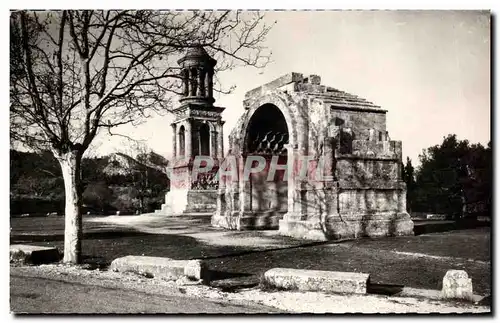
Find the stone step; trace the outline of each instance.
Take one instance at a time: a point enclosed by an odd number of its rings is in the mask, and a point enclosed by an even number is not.
[[[274,268],[264,272],[263,281],[265,285],[281,289],[305,291],[317,291],[335,293],[343,293],[366,294],[369,280],[369,274],[349,272],[342,272],[283,268]]]
[[[17,244],[15,244],[10,246],[10,262],[22,264],[44,264],[56,262],[60,261],[61,257],[60,253],[56,247],[49,247]]]
[[[161,278],[171,280],[176,280],[184,276],[190,279],[200,280],[201,279],[206,280],[208,277],[208,271],[204,263],[200,260],[178,260],[162,257],[135,256],[130,255],[113,260],[110,267],[113,270],[123,272],[132,272],[146,274],[155,278]]]

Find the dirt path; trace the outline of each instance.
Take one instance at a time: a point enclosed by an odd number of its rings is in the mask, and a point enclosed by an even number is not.
[[[210,222],[210,216],[182,217],[173,217],[161,216],[153,214],[145,214],[140,216],[115,216],[99,217],[88,219],[87,222],[100,223],[119,226],[150,234],[171,234],[187,236],[212,246],[247,247],[258,249],[263,249],[282,248],[304,244],[304,241],[279,235],[278,230],[232,231],[211,227]]]
[[[138,290],[117,285],[113,286],[100,281],[86,279],[85,275],[80,275],[76,272],[70,272],[62,270],[58,271],[60,275],[64,275],[66,279],[57,279],[54,269],[47,268],[40,271],[25,268],[23,269],[15,268],[11,270],[10,281],[10,301],[11,311],[17,314],[27,313],[32,314],[44,313],[57,314],[85,313],[89,314],[98,313],[104,314],[109,313],[149,313],[222,313],[226,314],[245,313],[269,313],[279,311],[274,308],[247,302],[245,303],[222,299],[216,300],[188,296],[178,291],[173,291],[169,294],[164,293],[160,294],[151,293],[146,290]],[[32,277],[37,274],[42,277]],[[135,284],[140,285],[139,280]]]
[[[338,295],[308,292],[277,291],[265,292],[255,288],[243,290],[236,293],[227,293],[207,286],[191,285],[157,279],[149,279],[135,275],[108,271],[88,270],[60,265],[47,265],[35,267],[11,267],[11,296],[14,300],[11,305],[13,310],[26,311],[38,308],[73,312],[76,303],[82,303],[82,310],[98,310],[102,313],[109,311],[113,312],[123,306],[122,310],[129,312],[134,311],[149,313],[156,313],[158,309],[165,308],[163,312],[178,311],[202,313],[224,313],[271,312],[276,309],[280,312],[315,313],[489,313],[491,308],[467,304],[406,297],[393,297],[370,295]],[[39,294],[44,294],[43,303],[36,304],[35,298]],[[72,287],[68,289],[66,283],[70,283]]]

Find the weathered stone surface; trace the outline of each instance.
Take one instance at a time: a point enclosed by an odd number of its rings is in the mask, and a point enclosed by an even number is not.
[[[303,75],[299,73],[292,72],[287,74],[257,88],[251,90],[245,93],[245,100],[253,97],[262,95],[266,91],[271,91],[278,88],[291,83],[296,82],[301,82],[303,79]]]
[[[468,276],[466,272],[462,270],[448,270],[443,279],[443,284],[441,294],[443,298],[454,299],[458,299],[473,300],[473,291],[472,280]]]
[[[188,260],[185,265],[184,268],[184,275],[189,278],[191,279],[202,280],[208,278],[205,275],[207,271],[206,265],[200,260]]]
[[[214,106],[213,87],[214,67],[216,60],[212,59],[203,49],[204,55],[186,56],[182,57],[178,62],[181,66],[183,89],[179,105],[172,110],[176,120],[171,124],[173,134],[172,138],[173,158],[169,160],[169,171],[175,176],[170,176],[170,190],[165,197],[165,203],[155,213],[162,215],[181,215],[193,213],[215,212],[216,204],[216,193],[219,179],[212,175],[216,174],[218,162],[223,156],[224,149],[222,112],[226,108]],[[202,159],[196,157],[204,157],[205,162],[209,159],[213,167],[209,167],[195,175],[201,165],[196,163]]]
[[[306,291],[317,291],[337,293],[345,293],[366,294],[367,290],[367,285],[369,281],[369,274],[348,272],[321,271],[315,270],[307,270],[284,268],[274,268],[265,272],[263,278],[266,285],[278,288]]]
[[[319,241],[325,241],[329,239],[329,237],[326,232],[321,226],[319,222],[306,221],[302,220],[279,220],[279,230],[280,234],[300,239]]]
[[[216,208],[217,198],[217,190],[198,190],[174,189],[166,193],[165,199],[165,203],[162,205],[160,210],[156,210],[155,213],[163,215],[172,216],[195,213],[199,213],[214,212]]]
[[[21,245],[18,244],[10,246],[10,262],[18,263],[23,264],[40,264],[56,262],[60,261],[60,253],[56,247],[49,247],[26,245]]]
[[[110,266],[112,270],[124,272],[146,273],[155,277],[171,280],[176,280],[184,276],[186,276],[191,279],[199,280],[206,276],[206,269],[203,263],[199,260],[178,260],[162,257],[134,256],[127,256],[113,260]]]
[[[245,110],[229,137],[229,154],[226,159],[233,158],[237,161],[239,176],[227,181],[221,180],[217,197],[217,207],[212,219],[212,225],[237,230],[269,228],[274,229],[278,220],[280,233],[294,237],[315,240],[353,238],[368,236],[413,235],[413,223],[406,210],[406,186],[401,176],[402,152],[402,142],[391,140],[386,128],[386,111],[369,101],[352,94],[322,85],[320,77],[315,75],[305,76],[298,73],[291,73],[246,93],[244,104]],[[241,175],[245,164],[256,155],[266,158],[266,167],[250,178]],[[275,177],[268,180],[266,175],[272,173],[268,161],[277,156],[280,166],[287,165],[286,178]],[[299,165],[306,164],[307,172],[306,178],[298,178]],[[321,165],[323,173],[327,177],[316,177],[317,165]]]

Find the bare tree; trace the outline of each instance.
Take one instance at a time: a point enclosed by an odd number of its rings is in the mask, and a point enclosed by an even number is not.
[[[158,195],[158,183],[168,181],[167,170],[168,164],[168,160],[153,151],[143,142],[134,140],[134,141],[129,140],[128,145],[124,145],[120,154],[129,161],[123,165],[127,174],[127,178],[131,180],[131,184],[134,189],[136,196],[139,201],[139,212],[143,213],[147,210],[146,199]],[[163,183],[161,191],[167,189],[167,183]]]
[[[51,151],[60,164],[64,178],[66,199],[65,218],[64,262],[79,263],[81,259],[81,243],[82,223],[80,210],[82,191],[80,185],[80,166],[83,155],[98,133],[103,130],[110,133],[112,128],[126,124],[137,124],[153,114],[171,109],[173,96],[181,91],[179,71],[176,62],[185,49],[201,45],[219,61],[218,69],[222,70],[241,65],[263,67],[269,61],[269,54],[262,44],[270,28],[264,24],[262,15],[258,12],[214,11],[77,11],[37,12],[19,11],[11,13],[11,52],[10,105],[11,139],[31,148]]]

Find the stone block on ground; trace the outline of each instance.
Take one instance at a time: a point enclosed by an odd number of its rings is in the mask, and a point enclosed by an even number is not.
[[[161,257],[135,256],[125,256],[127,257],[116,258],[111,264],[111,269],[114,270],[124,272],[134,272],[148,275],[157,278],[161,278],[169,280],[176,280],[184,276],[188,277],[189,279],[198,280],[205,278],[207,270],[202,261],[198,260],[177,260],[169,258]]]
[[[184,275],[189,278],[194,279],[201,280],[207,278],[204,276],[207,271],[207,269],[205,265],[201,260],[188,260],[185,265],[184,268]]]
[[[281,289],[285,289],[305,291],[318,291],[336,293],[343,293],[366,294],[369,280],[369,274],[349,272],[341,272],[282,268],[274,268],[265,272],[263,277],[264,283],[269,286]]]
[[[47,247],[41,246],[25,245],[18,244],[10,246],[10,263],[27,264],[44,264],[56,262],[60,261],[60,253],[56,247]]]
[[[456,299],[473,300],[473,291],[472,280],[468,276],[467,272],[460,270],[448,270],[443,279],[443,284],[441,294],[443,298],[452,299]]]

